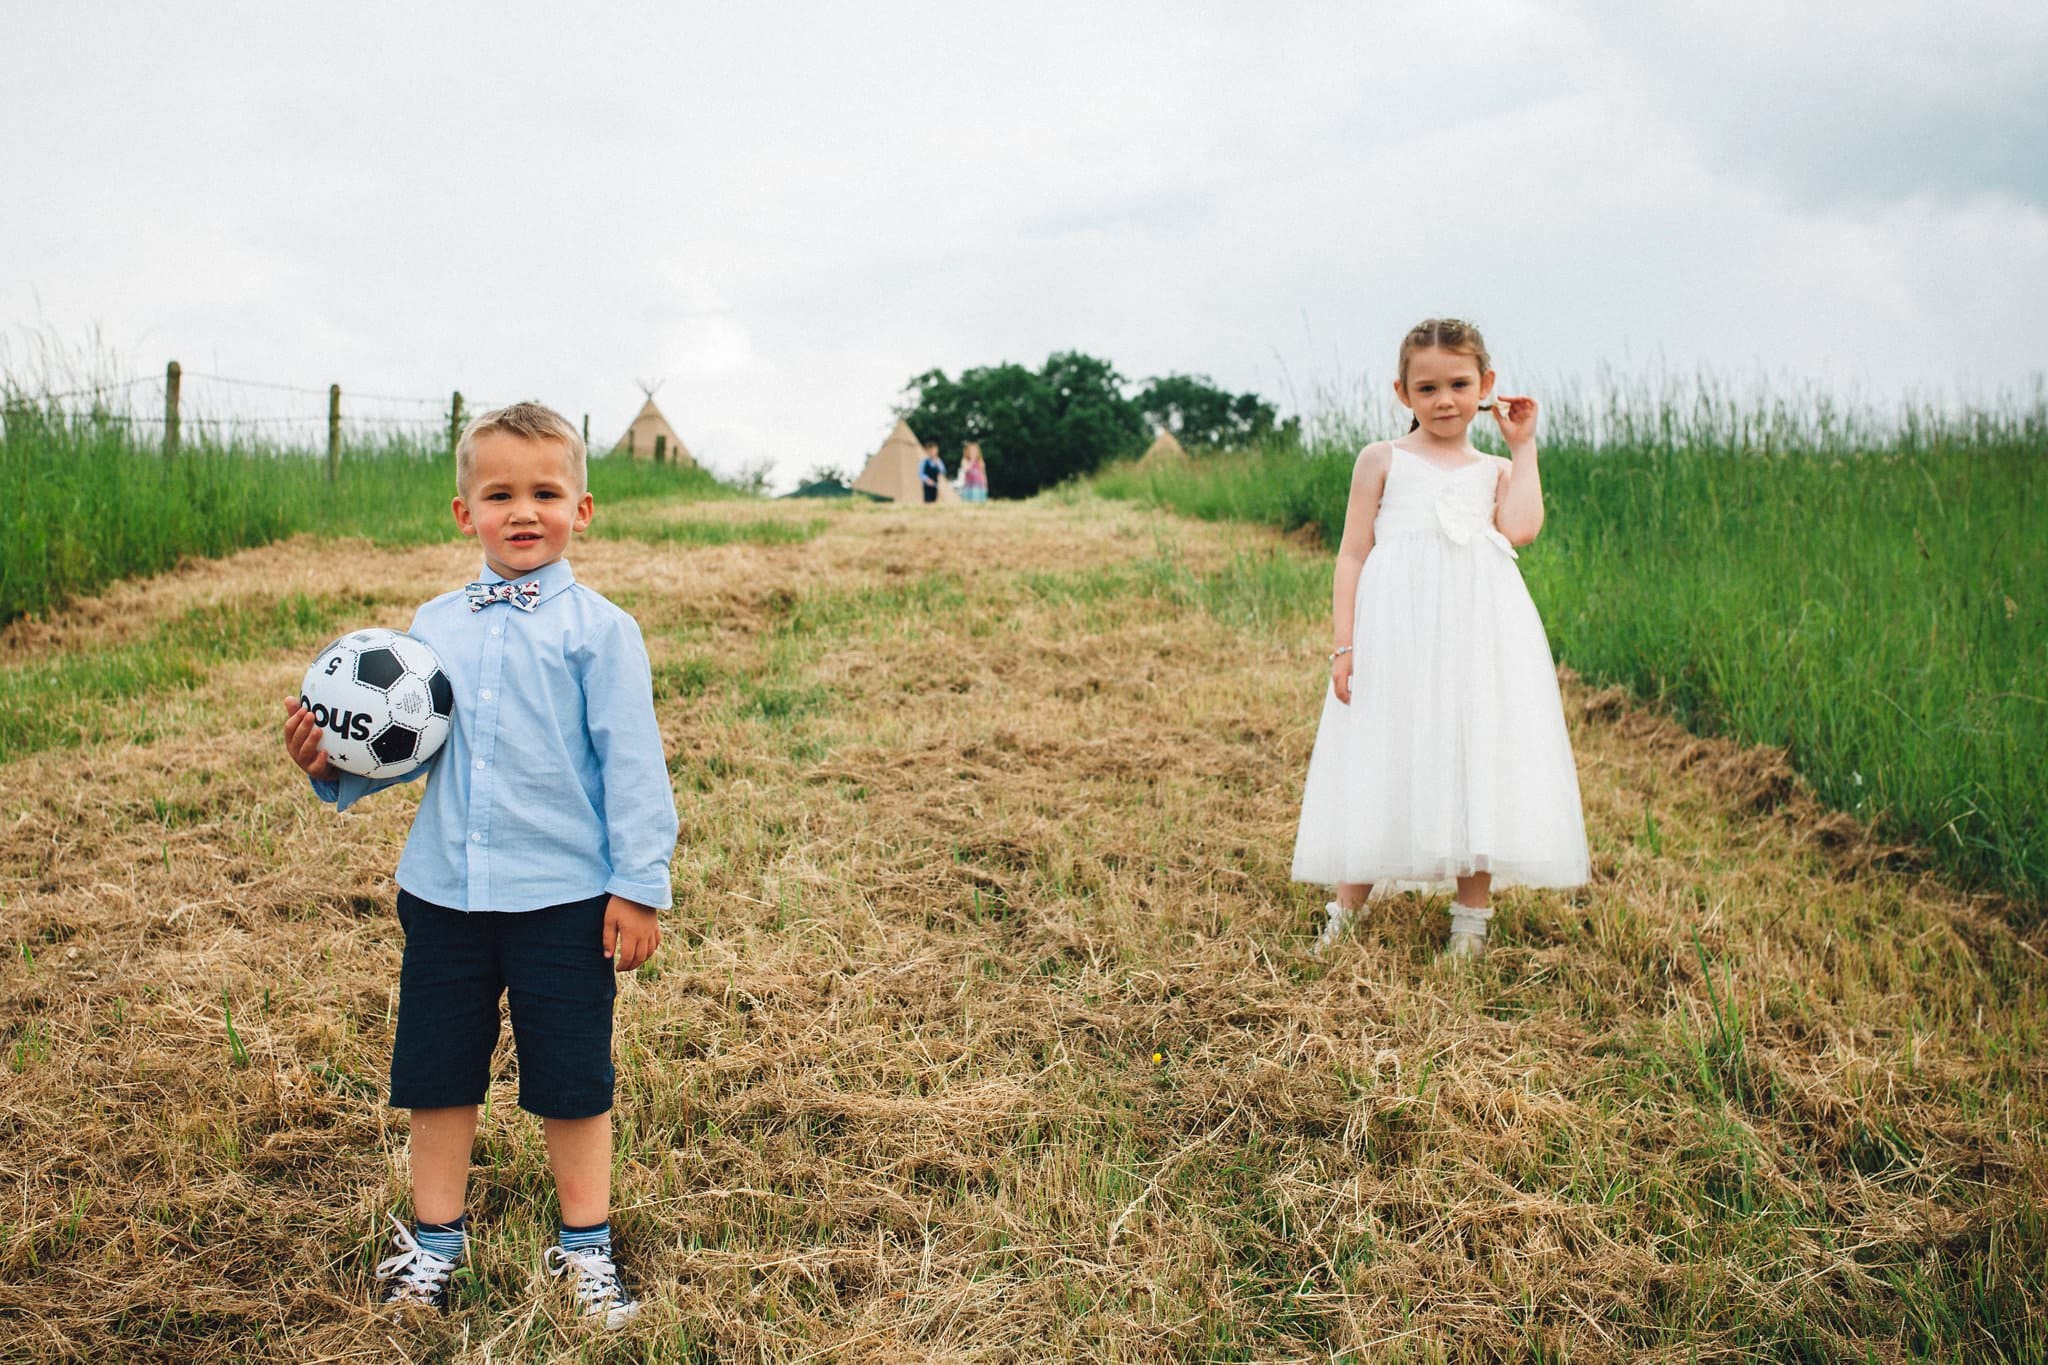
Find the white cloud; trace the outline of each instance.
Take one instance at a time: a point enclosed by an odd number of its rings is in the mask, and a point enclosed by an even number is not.
[[[13,10],[0,84],[0,182],[26,191],[0,222],[0,320],[81,335],[95,323],[144,370],[173,354],[216,371],[366,392],[544,397],[612,433],[638,405],[635,377],[667,380],[659,398],[687,439],[730,468],[767,457],[790,478],[817,463],[851,464],[887,430],[889,406],[911,374],[1083,349],[1112,358],[1131,378],[1184,369],[1301,402],[1384,375],[1401,329],[1430,312],[1482,319],[1504,363],[1525,375],[1587,374],[1603,363],[1762,368],[1886,389],[2017,384],[2048,356],[2048,235],[2038,129],[2047,24],[2015,6],[1714,7],[1509,3],[1088,6],[1064,1],[1022,10],[951,6],[449,6],[254,13],[225,5],[82,20],[76,9]]]

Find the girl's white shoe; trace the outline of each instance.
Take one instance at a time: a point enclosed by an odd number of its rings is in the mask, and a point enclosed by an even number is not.
[[[1339,902],[1332,901],[1326,904],[1326,922],[1311,950],[1313,954],[1320,955],[1336,944],[1352,925],[1353,921],[1363,916],[1362,908],[1356,910],[1342,906]]]
[[[1442,954],[1442,960],[1453,963],[1477,959],[1485,953],[1487,945],[1487,936],[1484,932],[1453,931]]]

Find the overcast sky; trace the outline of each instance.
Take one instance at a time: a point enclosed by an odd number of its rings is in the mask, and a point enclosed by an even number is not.
[[[1814,380],[1876,400],[2030,387],[2048,350],[2048,5],[1968,3],[1295,3],[773,4],[87,5],[0,0],[0,327],[17,370],[39,345],[101,337],[123,371],[187,370],[364,393],[542,398],[615,440],[651,379],[680,434],[715,468],[772,460],[785,481],[821,463],[858,468],[911,375],[1083,349],[1133,378],[1186,370],[1311,411],[1387,381],[1401,331],[1431,313],[1478,319],[1512,387],[1646,368]],[[320,412],[323,400],[191,382],[189,400],[220,412]],[[403,415],[429,410],[351,400],[351,410]]]

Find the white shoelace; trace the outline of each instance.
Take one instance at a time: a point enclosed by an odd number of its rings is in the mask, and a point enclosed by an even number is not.
[[[639,1305],[626,1294],[610,1254],[602,1250],[570,1250],[557,1245],[548,1248],[544,1254],[544,1264],[551,1275],[558,1279],[573,1269],[575,1273],[573,1293],[583,1315],[589,1317],[605,1315],[607,1326],[614,1326],[637,1313]]]
[[[379,1281],[396,1280],[386,1299],[386,1303],[415,1302],[431,1305],[444,1288],[456,1266],[454,1262],[420,1245],[409,1230],[393,1216],[387,1215],[394,1228],[393,1240],[399,1251],[376,1266],[375,1276]]]

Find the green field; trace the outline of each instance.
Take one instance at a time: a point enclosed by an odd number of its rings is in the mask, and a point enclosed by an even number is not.
[[[346,622],[396,619],[473,569],[472,547],[292,541],[116,589],[10,631],[1,660],[31,716],[0,742],[0,1107],[0,1360],[713,1363],[1372,1360],[1431,1365],[2048,1361],[2044,944],[1942,879],[1883,868],[1807,794],[1751,780],[1779,766],[1577,682],[1564,687],[1595,873],[1583,889],[1505,892],[1485,959],[1443,967],[1444,898],[1393,897],[1330,953],[1310,955],[1325,889],[1291,883],[1288,862],[1319,695],[1325,554],[1254,525],[1197,522],[1079,490],[979,509],[734,502],[629,511],[634,537],[580,542],[577,576],[630,609],[644,632],[681,825],[662,951],[620,991],[614,1221],[647,1312],[617,1338],[581,1331],[538,1267],[557,1212],[539,1126],[516,1108],[511,1050],[501,1054],[471,1187],[475,1242],[452,1313],[394,1321],[370,1310],[391,1212],[406,1213],[406,1121],[384,1105],[401,937],[389,884],[420,790],[408,786],[335,817],[281,751],[278,710],[322,640]],[[318,555],[347,557],[346,587],[325,581]]]
[[[1742,402],[1705,388],[1639,400],[1612,395],[1545,413],[1542,472],[1549,518],[1541,539],[1523,553],[1523,569],[1560,659],[1594,681],[1623,684],[1700,732],[1781,747],[1827,803],[1866,819],[1887,836],[1919,845],[1963,884],[1999,890],[2038,907],[2048,894],[2048,547],[2047,410],[2041,398],[1957,414],[1910,407],[1892,416],[1844,411],[1822,400]],[[1116,467],[1096,479],[1097,490],[1207,518],[1317,527],[1328,545],[1338,538],[1360,422],[1310,450],[1204,457],[1183,470]]]
[[[257,442],[187,441],[175,459],[165,460],[156,435],[141,436],[110,416],[54,416],[17,401],[0,412],[0,478],[12,492],[4,531],[8,551],[0,562],[0,624],[54,607],[117,580],[160,572],[189,557],[213,557],[303,532],[365,537],[382,546],[427,543],[455,536],[447,504],[453,492],[453,463],[445,441],[397,438],[345,446],[333,482],[322,454]],[[727,496],[731,492],[700,468],[596,458],[589,463],[591,489],[600,503]]]
[[[1393,898],[1325,956],[1309,954],[1325,891],[1289,880],[1290,844],[1323,676],[1328,550],[1253,522],[1336,530],[1351,457],[1205,457],[1179,479],[1119,470],[1048,496],[976,509],[700,500],[717,486],[647,466],[592,466],[604,514],[574,552],[578,576],[632,612],[644,631],[682,828],[662,952],[620,994],[615,1222],[648,1310],[633,1332],[602,1340],[580,1330],[536,1267],[556,1212],[539,1128],[516,1108],[504,1053],[479,1141],[473,1254],[451,1315],[394,1322],[369,1309],[389,1211],[406,1211],[406,1125],[383,1104],[401,936],[389,899],[418,788],[396,790],[336,819],[280,751],[278,710],[322,640],[350,624],[398,620],[475,566],[444,525],[449,473],[439,450],[352,451],[331,518],[318,460],[269,451],[200,452],[213,477],[112,442],[102,477],[177,495],[108,492],[138,529],[224,507],[296,507],[313,533],[36,611],[0,637],[0,1125],[17,1137],[0,1183],[0,1359],[824,1362],[843,1359],[1667,1362],[2048,1360],[2046,927],[1954,882],[2016,887],[2028,864],[1932,837],[1955,877],[1923,876],[1788,782],[1775,755],[1691,734],[1613,685],[1565,684],[1595,876],[1573,892],[1504,892],[1489,955],[1461,970],[1442,966],[1443,898]],[[2012,823],[2041,809],[2022,762],[2042,732],[1999,694],[2039,696],[2038,413],[1873,441],[1633,429],[1562,413],[1546,451],[1551,524],[1523,561],[1561,652],[1585,673],[1624,680],[1700,727],[1740,732],[1775,697],[1810,774],[1819,737],[1914,738],[1868,698],[1980,717],[1887,760],[1844,749],[1872,794],[1947,762],[1976,808],[2004,780]],[[37,480],[89,488],[52,442]]]

